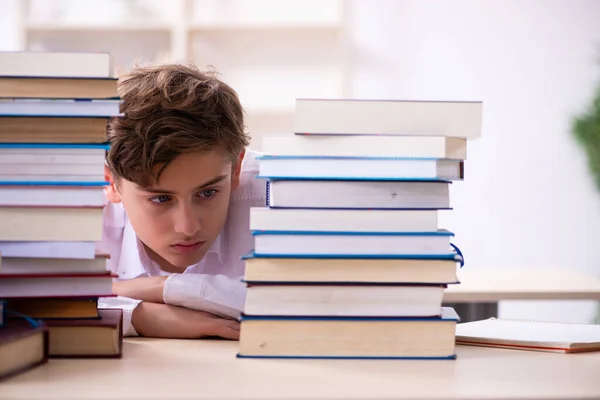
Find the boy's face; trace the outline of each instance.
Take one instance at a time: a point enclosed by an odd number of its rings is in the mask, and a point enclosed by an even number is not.
[[[163,170],[158,183],[146,188],[119,177],[114,182],[107,168],[108,180],[111,184],[107,189],[108,199],[113,203],[122,202],[130,222],[138,237],[144,244],[151,258],[160,264],[162,269],[172,272],[181,271],[202,259],[223,228],[227,216],[230,194],[238,186],[243,152],[234,165],[218,151],[197,153],[188,153],[178,156]]]

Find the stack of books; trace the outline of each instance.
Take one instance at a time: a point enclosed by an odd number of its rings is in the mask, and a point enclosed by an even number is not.
[[[109,54],[87,53],[48,53],[0,52],[0,298],[3,302],[3,326],[0,330],[0,350],[11,351],[15,356],[0,359],[0,376],[10,375],[53,357],[121,356],[122,310],[98,310],[98,297],[112,295],[112,276],[106,267],[108,255],[95,253],[95,242],[102,240],[103,208],[106,203],[103,188],[106,184],[104,174],[105,154],[108,147],[106,133],[107,119],[120,115],[117,81],[112,75],[112,60]]]
[[[443,294],[447,284],[458,284],[456,270],[463,260],[459,250],[452,242],[453,233],[438,225],[439,210],[451,209],[449,186],[455,181],[463,181],[467,142],[480,136],[482,104],[478,102],[380,101],[299,99],[296,104],[294,135],[271,136],[264,139],[258,175],[268,179],[268,205],[250,210],[250,228],[255,236],[255,249],[246,258],[247,297],[242,319],[238,357],[361,358],[455,359],[455,329],[459,317],[452,308],[443,307]]]

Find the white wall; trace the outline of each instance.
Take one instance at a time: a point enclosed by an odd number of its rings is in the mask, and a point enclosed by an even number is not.
[[[16,16],[19,16],[21,12],[23,3],[24,0],[0,0],[0,51],[16,51],[21,50],[22,43],[22,39],[20,26],[21,20]]]
[[[454,185],[452,192],[454,211],[443,216],[445,226],[456,233],[456,242],[465,254],[467,268],[521,267],[525,268],[566,267],[600,276],[600,192],[595,189],[587,169],[585,156],[569,134],[570,117],[587,104],[600,77],[600,1],[588,0],[487,0],[422,1],[418,0],[354,0],[353,24],[357,67],[354,79],[354,97],[455,100],[482,100],[484,104],[483,138],[470,144],[466,166],[466,181]],[[588,302],[504,302],[500,310],[501,316],[586,321],[592,319],[596,304]]]

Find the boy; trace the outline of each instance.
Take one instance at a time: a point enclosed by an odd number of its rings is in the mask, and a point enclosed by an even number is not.
[[[119,276],[112,289],[118,297],[101,299],[99,307],[123,308],[124,312],[124,335],[176,338],[193,338],[216,336],[231,339],[239,339],[239,316],[245,300],[245,286],[241,281],[244,265],[240,257],[253,248],[253,239],[249,229],[249,208],[265,205],[265,182],[256,178],[258,172],[256,154],[246,149],[249,139],[244,130],[243,111],[235,91],[211,73],[202,72],[193,66],[168,65],[136,68],[121,79],[119,88],[124,116],[111,121],[108,128],[108,137],[111,147],[107,154],[105,173],[109,186],[105,189],[108,201],[104,211],[104,235],[98,249],[110,254],[109,269]]]

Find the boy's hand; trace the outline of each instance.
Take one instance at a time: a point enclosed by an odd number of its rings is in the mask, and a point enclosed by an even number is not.
[[[237,320],[225,319],[206,312],[193,310],[176,306],[146,302],[141,302],[133,312],[131,321],[134,328],[140,336],[164,338],[193,339],[207,337],[218,337],[235,340],[239,339],[240,324]]]

